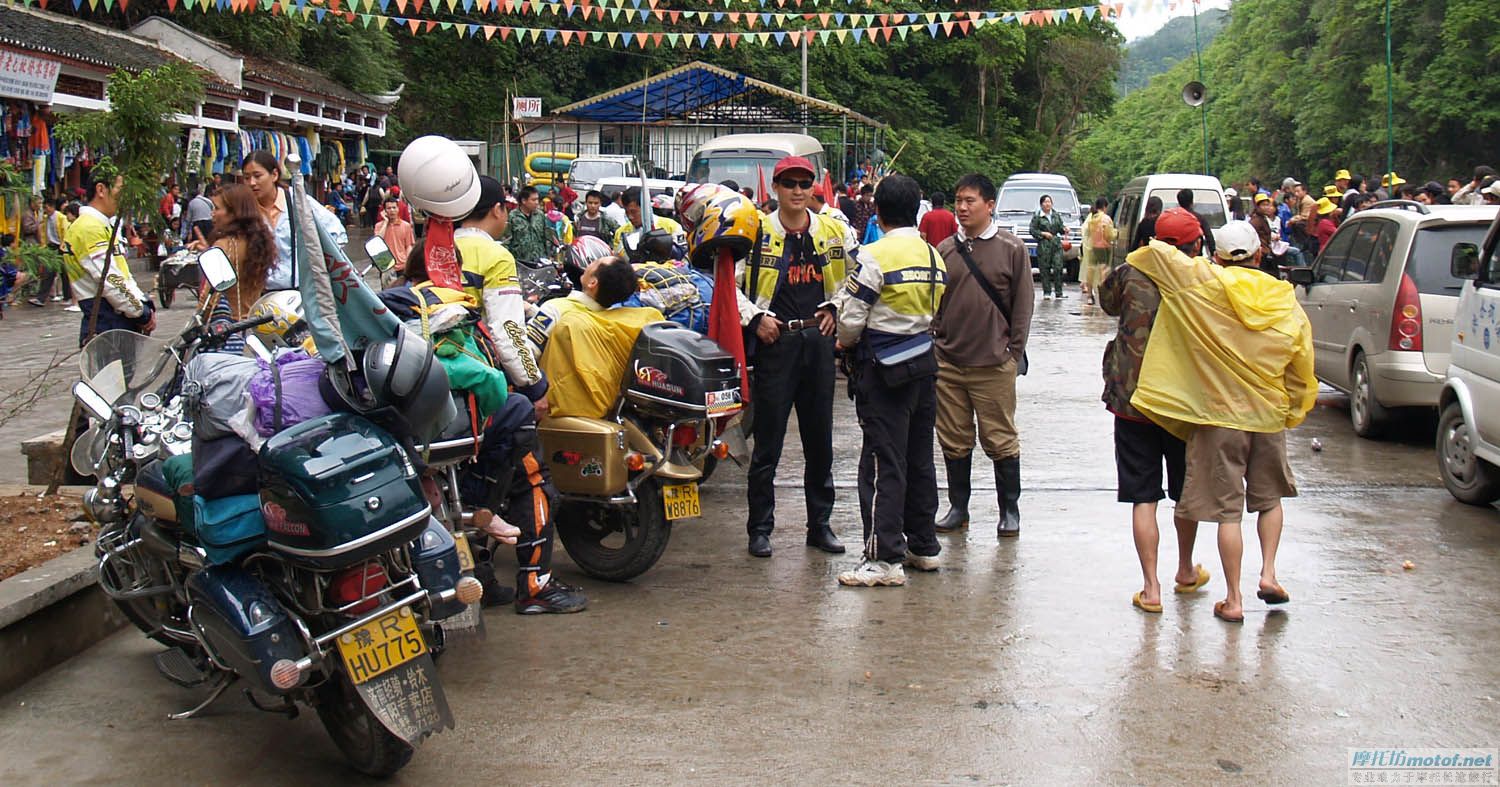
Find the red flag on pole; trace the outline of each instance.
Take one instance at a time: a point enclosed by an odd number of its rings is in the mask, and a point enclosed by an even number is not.
[[[767,189],[763,166],[758,163],[757,167],[759,182],[758,202],[763,202],[769,198],[769,193]]]
[[[746,356],[735,285],[735,261],[733,251],[726,247],[720,247],[714,273],[714,292],[709,311],[708,337],[714,341],[734,358],[741,377],[741,396],[743,402],[750,403],[750,393]]]

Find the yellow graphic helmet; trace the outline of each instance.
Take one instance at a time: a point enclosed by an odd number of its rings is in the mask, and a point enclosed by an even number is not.
[[[693,267],[712,271],[719,249],[728,248],[737,259],[748,256],[759,234],[761,215],[751,201],[736,191],[717,184],[690,184],[677,192],[676,201],[677,214],[687,233],[689,260]]]

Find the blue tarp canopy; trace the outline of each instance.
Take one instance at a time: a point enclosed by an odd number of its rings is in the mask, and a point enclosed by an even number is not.
[[[877,128],[885,128],[884,124],[834,103],[817,99],[702,62],[696,61],[663,73],[557,109],[554,114],[581,121],[608,124],[666,125],[742,125],[833,126],[847,120]]]

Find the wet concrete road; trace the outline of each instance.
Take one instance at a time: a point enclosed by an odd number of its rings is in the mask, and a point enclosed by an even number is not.
[[[536,619],[491,610],[488,640],[459,647],[440,666],[459,727],[429,740],[395,781],[409,784],[916,783],[1345,784],[1348,746],[1500,746],[1500,625],[1493,614],[1500,589],[1500,512],[1458,505],[1437,482],[1428,425],[1390,444],[1359,441],[1335,394],[1288,440],[1303,496],[1289,502],[1278,573],[1295,600],[1274,611],[1253,598],[1259,553],[1247,526],[1246,623],[1235,627],[1212,618],[1211,606],[1224,589],[1211,528],[1202,528],[1195,557],[1215,575],[1203,593],[1165,598],[1165,614],[1147,617],[1129,605],[1140,583],[1125,506],[1114,502],[1110,420],[1098,401],[1100,352],[1113,331],[1108,320],[1070,301],[1040,304],[1031,375],[1021,385],[1024,535],[1002,545],[985,525],[945,540],[941,573],[911,575],[904,589],[841,589],[833,576],[853,558],[831,558],[803,548],[795,460],[783,469],[774,558],[759,561],[744,554],[744,473],[729,467],[704,489],[705,518],[679,526],[661,564],[636,582],[613,586],[586,580],[560,554],[557,573],[588,589],[594,604],[582,615]],[[190,706],[197,696],[156,676],[148,642],[126,631],[0,699],[0,784],[108,783],[317,784],[353,781],[312,713],[289,723],[228,695],[200,720],[167,722],[164,714]],[[851,545],[859,538],[852,484],[857,439],[848,401],[839,400],[837,527]],[[976,521],[993,518],[992,482],[980,474]],[[1169,582],[1176,547],[1164,537],[1162,580]]]

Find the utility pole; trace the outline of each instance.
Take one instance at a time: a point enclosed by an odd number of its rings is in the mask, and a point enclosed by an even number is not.
[[[802,94],[807,94],[807,30],[802,30]],[[802,120],[807,120],[807,108],[802,108]],[[807,123],[802,124],[802,133],[807,133]]]
[[[1391,14],[1391,5],[1390,0],[1386,0],[1384,9],[1385,35],[1386,82],[1387,92],[1387,160],[1386,170],[1387,175],[1393,173],[1394,144],[1393,135],[1394,117],[1393,88],[1392,41]],[[1392,185],[1392,193],[1394,193],[1394,185]]]
[[[1195,50],[1197,63],[1198,79],[1199,84],[1205,84],[1202,60],[1202,50],[1197,11],[1197,2],[1195,0],[1192,4],[1194,30],[1195,36]],[[1203,171],[1205,175],[1211,174],[1209,161],[1208,142],[1207,109],[1207,95],[1200,106],[1202,128],[1203,150]]]

